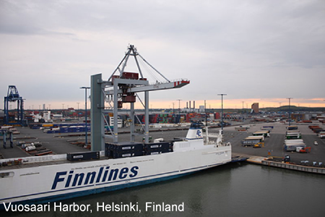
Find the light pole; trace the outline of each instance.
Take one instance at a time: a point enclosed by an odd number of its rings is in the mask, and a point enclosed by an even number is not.
[[[205,111],[204,109],[205,115],[205,120],[206,126],[208,126],[207,122],[207,118],[206,105],[206,100],[204,100],[204,107]]]
[[[181,99],[178,99],[179,103],[179,115],[180,113],[180,103]]]
[[[87,89],[90,89],[90,87],[80,87],[80,89],[85,89],[85,146],[87,146],[88,142],[87,136],[88,132],[87,121]]]
[[[222,111],[221,120],[221,129],[223,133],[223,124],[224,126],[223,119],[223,96],[228,94],[219,94],[217,95],[221,95],[221,113]]]
[[[242,101],[242,120],[244,123],[244,115],[245,117],[244,112],[244,101]]]
[[[293,98],[286,98],[289,99],[289,125],[290,127],[291,119],[291,113],[290,100]]]

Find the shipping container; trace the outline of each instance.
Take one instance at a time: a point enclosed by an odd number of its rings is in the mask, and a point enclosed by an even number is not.
[[[293,139],[289,140],[284,140],[284,144],[298,143],[304,143],[302,139]]]
[[[122,78],[127,79],[133,79],[138,80],[139,74],[137,73],[127,72],[123,72],[122,74]]]
[[[270,133],[269,132],[271,131],[267,130],[262,130],[264,131],[257,131],[253,133],[253,136],[263,136],[264,138],[269,137],[270,137]]]
[[[172,143],[166,142],[158,142],[160,143],[156,143],[144,144],[144,153],[147,155],[158,154],[162,153],[171,152],[173,151],[172,147]]]
[[[105,143],[105,156],[111,158],[134,157],[132,156],[142,156],[143,154],[143,144],[141,143],[136,143],[124,142],[122,143],[115,144],[113,143]]]
[[[303,143],[289,143],[284,145],[284,150],[287,151],[296,151],[296,149],[297,147],[306,148],[306,145]]]
[[[286,139],[301,139],[302,137],[300,132],[298,132],[300,131],[290,130],[286,132]]]
[[[99,152],[77,152],[73,153],[67,153],[67,160],[70,161],[75,161],[92,160],[97,160],[101,157],[100,156]]]
[[[135,102],[136,101],[136,97],[133,95],[126,95],[128,96],[123,96],[122,99],[123,104],[125,102],[126,103]]]
[[[318,134],[319,133],[323,131],[323,129],[321,128],[313,128],[313,130],[312,128],[313,132]]]
[[[130,157],[141,156],[144,154],[141,152],[142,153],[138,152],[129,152],[125,153],[113,152],[112,156],[111,157],[115,159],[118,158],[123,158]]]
[[[274,126],[262,126],[262,130],[264,130],[268,129],[269,130],[274,128]]]
[[[255,145],[264,147],[264,137],[262,136],[248,136],[250,137],[246,137],[242,142],[242,146],[255,146]]]
[[[296,125],[290,125],[292,126],[288,126],[287,129],[288,130],[298,130],[298,126]]]

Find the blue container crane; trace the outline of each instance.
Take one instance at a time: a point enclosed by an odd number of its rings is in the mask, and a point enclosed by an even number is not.
[[[15,85],[9,85],[7,95],[8,96],[4,97],[4,110],[5,116],[4,123],[7,125],[23,125],[23,116],[24,112],[23,101],[22,97],[19,95],[18,90]],[[16,110],[17,116],[18,117],[13,120],[10,120],[9,113],[9,102],[14,102],[17,101],[17,106]]]

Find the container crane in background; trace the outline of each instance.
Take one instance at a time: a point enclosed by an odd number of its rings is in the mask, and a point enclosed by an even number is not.
[[[113,143],[118,143],[118,128],[117,124],[118,116],[118,109],[123,107],[123,103],[130,103],[130,117],[131,121],[130,132],[130,141],[134,142],[135,134],[134,120],[135,116],[134,105],[137,97],[142,104],[145,110],[145,127],[144,131],[145,143],[149,143],[149,91],[163,90],[182,87],[190,83],[190,81],[186,79],[181,79],[170,81],[144,59],[137,51],[134,45],[130,45],[124,57],[107,81],[102,80],[101,74],[91,76],[91,109],[92,107],[91,115],[92,123],[91,127],[92,131],[91,137],[92,151],[97,151],[104,150],[104,138],[108,137],[113,139]],[[105,114],[105,101],[109,104],[114,116],[114,123],[113,132],[111,131],[112,136],[105,135],[103,131],[104,127]],[[146,77],[143,76],[143,73],[140,67],[139,60],[141,60],[154,71],[160,75],[158,76],[164,79],[161,81],[150,84]],[[130,58],[133,57],[135,61],[137,72],[126,72],[125,69]],[[143,103],[138,95],[139,92],[144,92],[144,101]]]
[[[23,125],[23,117],[24,111],[23,98],[19,95],[18,90],[15,85],[9,85],[8,89],[7,96],[4,97],[4,111],[5,115],[4,124],[9,125]],[[14,118],[10,118],[11,116],[9,113],[9,102],[16,102],[17,100],[17,106],[16,111],[17,117],[15,114]]]

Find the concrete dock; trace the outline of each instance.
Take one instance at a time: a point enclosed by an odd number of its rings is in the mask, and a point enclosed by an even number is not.
[[[261,163],[262,165],[275,167],[287,169],[300,171],[305,172],[315,173],[320,174],[325,174],[325,168],[323,167],[318,167],[306,166],[289,163],[276,162],[274,161],[262,160]]]
[[[295,170],[297,171],[313,173],[321,174],[325,174],[325,169],[324,165],[321,166],[317,165],[313,166],[301,165],[294,163],[289,163],[291,162],[286,163],[282,161],[274,161],[271,156],[271,158],[259,156],[251,156],[243,154],[237,153],[233,153],[233,157],[235,155],[236,157],[241,158],[246,158],[246,162],[250,163],[264,166],[275,167],[285,169]]]
[[[237,131],[234,126],[224,128],[224,141],[231,142],[233,155],[234,156],[246,157],[248,163],[256,163],[262,165],[286,168],[302,171],[321,171],[316,173],[325,174],[323,170],[325,161],[325,139],[321,139],[307,127],[310,125],[321,124],[319,122],[311,124],[297,124],[302,135],[302,138],[307,146],[311,147],[311,153],[284,152],[283,146],[287,124],[279,123],[267,123],[249,124],[250,128],[246,131]],[[31,129],[27,127],[19,127],[18,130],[22,133],[15,135],[14,140],[15,144],[13,148],[8,147],[5,150],[2,145],[2,141],[0,141],[0,155],[4,158],[14,158],[30,156],[29,154],[16,145],[18,141],[33,142],[41,142],[43,147],[52,150],[53,154],[62,154],[72,152],[88,151],[82,147],[71,143],[71,141],[85,141],[84,133],[72,134],[47,134],[38,129]],[[260,148],[246,147],[242,146],[241,141],[248,136],[252,135],[252,133],[261,129],[261,127],[267,125],[275,127],[271,130],[270,137],[265,139],[265,147]],[[176,137],[185,137],[187,132],[187,128],[171,129],[150,129],[150,135],[153,139],[158,138],[164,138],[166,141],[174,139]],[[122,142],[130,140],[130,135],[126,133],[129,128],[121,128],[118,141]],[[282,158],[286,155],[290,155],[291,160],[289,164],[282,164]],[[208,133],[217,133],[220,128],[210,128]],[[135,141],[142,141],[143,135],[137,135]],[[273,158],[273,161],[267,160],[269,157]],[[314,145],[314,141],[317,141],[318,145]],[[310,169],[315,167],[315,170]]]

